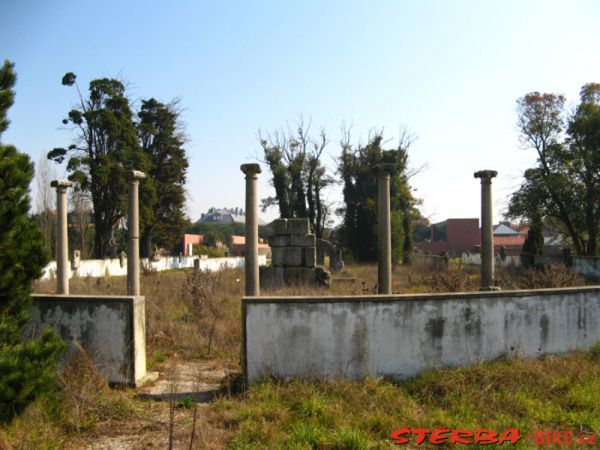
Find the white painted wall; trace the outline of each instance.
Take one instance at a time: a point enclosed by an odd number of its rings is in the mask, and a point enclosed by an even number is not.
[[[600,277],[600,257],[572,256],[572,268],[579,274],[586,276]],[[499,255],[495,255],[495,265],[499,267],[508,267],[512,266],[517,267],[521,267],[521,260],[519,256],[505,256],[504,261]],[[465,253],[462,254],[462,261],[464,264],[481,265],[481,254],[477,253]],[[536,257],[536,263],[539,262],[543,264],[559,264],[563,263],[563,257],[556,255],[550,256]]]
[[[430,368],[464,366],[501,357],[534,356],[588,348],[600,340],[600,287],[525,291],[395,296],[375,296],[303,298],[244,297],[246,378],[251,381],[267,376],[313,378],[329,377],[354,379],[370,375],[406,379]]]
[[[521,267],[521,260],[519,256],[505,256],[504,260],[499,255],[495,255],[495,267]],[[462,260],[463,264],[476,265],[481,265],[481,253],[468,253],[466,252],[462,254]]]
[[[199,270],[216,271],[220,270],[224,267],[231,268],[244,268],[244,257],[212,258],[201,258],[195,257],[162,257],[156,261],[150,261],[145,258],[141,258],[141,265],[156,271],[160,271],[187,268],[194,268],[194,260],[199,260]],[[119,259],[106,259],[104,260],[81,260],[78,269],[70,271],[69,277],[92,277],[115,276],[123,276],[127,275],[127,261],[125,258],[122,265]],[[56,276],[56,261],[51,261],[43,270],[41,279],[54,279]],[[266,265],[266,255],[259,255],[259,265]]]

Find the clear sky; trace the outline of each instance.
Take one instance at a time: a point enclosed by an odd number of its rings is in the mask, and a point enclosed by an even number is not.
[[[532,152],[518,147],[515,100],[533,90],[564,93],[573,106],[585,82],[600,81],[600,3],[596,0],[544,1],[350,0],[224,1],[58,1],[0,0],[0,58],[14,61],[18,75],[16,102],[9,114],[12,124],[2,138],[37,160],[51,148],[68,145],[73,134],[60,123],[76,99],[74,89],[61,86],[62,74],[74,71],[82,88],[92,79],[105,76],[128,80],[133,99],[154,97],[166,103],[179,96],[189,139],[188,210],[193,221],[211,206],[244,206],[244,180],[238,166],[260,157],[257,130],[272,131],[294,123],[300,113],[311,120],[314,128],[324,126],[330,140],[326,162],[334,170],[342,123],[352,123],[354,140],[365,140],[370,129],[383,128],[393,147],[402,125],[419,137],[410,150],[411,165],[428,167],[411,180],[417,196],[423,199],[423,213],[436,222],[451,217],[480,217],[479,183],[472,174],[479,169],[495,169],[500,173],[494,187],[496,214],[502,213],[507,197],[519,183],[522,172],[536,160]],[[260,188],[262,197],[271,194],[267,168],[263,166]],[[339,189],[328,194],[331,201],[340,200]]]

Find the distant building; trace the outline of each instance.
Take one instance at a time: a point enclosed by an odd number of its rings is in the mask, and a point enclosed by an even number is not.
[[[183,250],[184,256],[192,256],[193,252],[193,245],[199,245],[203,244],[204,240],[204,236],[195,234],[184,234],[183,246]]]
[[[202,213],[199,222],[204,223],[209,223],[222,225],[227,224],[238,223],[245,224],[245,211],[241,208],[225,208],[219,209],[212,207],[206,213]],[[265,222],[259,218],[259,225],[265,225]]]
[[[521,254],[523,246],[527,237],[529,227],[519,227],[508,222],[499,222],[501,223],[493,227],[494,246],[495,254],[498,254],[502,248],[505,255],[510,256],[516,256]]]
[[[476,246],[480,245],[480,236],[479,219],[475,218],[456,218],[430,225],[431,236],[428,241],[420,242],[413,244],[422,251],[431,254],[438,255],[445,252],[452,256],[459,256],[464,252],[473,250]]]
[[[245,236],[232,235],[232,247],[231,252],[232,256],[245,256]],[[271,254],[271,250],[270,246],[261,239],[259,239],[258,248],[258,255],[265,255],[270,258]]]
[[[193,256],[193,245],[202,245],[204,242],[204,236],[195,234],[184,234],[183,246],[184,252],[184,256]],[[233,235],[232,236],[231,256],[244,256],[245,252],[245,236]],[[260,239],[258,245],[258,251],[259,255],[267,255],[269,258],[271,253],[269,245],[265,243]]]
[[[424,252],[436,255],[446,252],[449,256],[460,256],[464,252],[479,252],[481,243],[481,231],[479,227],[479,218],[467,218],[463,219],[448,219],[430,226],[430,239],[413,245]],[[506,222],[502,222],[493,227],[494,253],[499,254],[502,247],[505,255],[519,255],[527,237],[528,227],[522,227]]]

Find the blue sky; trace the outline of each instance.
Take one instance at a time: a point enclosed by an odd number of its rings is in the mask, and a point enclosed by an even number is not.
[[[311,119],[314,129],[324,126],[330,140],[326,162],[334,171],[342,123],[352,124],[354,140],[365,140],[370,129],[384,129],[392,147],[397,141],[399,127],[406,127],[418,137],[410,151],[411,165],[427,167],[411,180],[417,196],[423,199],[423,213],[435,221],[451,217],[480,217],[479,185],[472,173],[480,169],[496,169],[500,173],[494,185],[496,215],[502,212],[507,196],[515,189],[524,170],[535,162],[534,154],[519,147],[516,123],[515,100],[533,90],[564,93],[573,106],[585,82],[600,81],[600,35],[597,24],[600,17],[600,2],[592,0],[564,1],[446,1],[442,0],[380,1],[116,1],[88,2],[0,0],[0,58],[15,61],[18,77],[16,102],[9,115],[13,123],[2,138],[37,160],[52,147],[69,145],[73,134],[60,123],[76,99],[74,90],[59,84],[64,72],[74,71],[83,90],[91,79],[106,76],[127,80],[133,100],[150,97],[166,102],[179,96],[189,141],[188,210],[193,220],[211,206],[244,206],[244,180],[238,166],[260,156],[257,134],[293,125],[299,114]],[[264,166],[260,186],[261,196],[269,196],[268,172]],[[339,188],[328,193],[331,201],[340,200]]]

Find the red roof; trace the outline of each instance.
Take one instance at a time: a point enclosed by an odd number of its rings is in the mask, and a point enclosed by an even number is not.
[[[525,243],[526,235],[519,234],[515,236],[494,236],[493,241],[495,246],[521,246]]]

